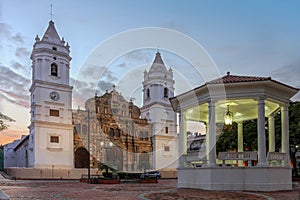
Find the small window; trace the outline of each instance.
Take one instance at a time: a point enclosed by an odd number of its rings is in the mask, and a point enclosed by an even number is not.
[[[59,110],[51,109],[50,110],[50,116],[60,117],[59,116]]]
[[[150,98],[150,89],[148,87],[147,92],[147,98]]]
[[[57,60],[57,58],[55,57],[52,58],[55,60]]]
[[[164,146],[164,151],[170,151],[170,147],[168,146]]]
[[[114,129],[112,128],[110,128],[109,136],[112,137],[114,137]]]
[[[52,50],[57,51],[57,47],[52,47]]]
[[[165,127],[165,133],[168,134],[168,127]]]
[[[59,136],[50,136],[50,142],[53,143],[59,143]]]
[[[58,67],[56,63],[52,63],[51,66],[51,76],[58,76]]]
[[[168,88],[164,88],[164,97],[167,98],[168,98]]]

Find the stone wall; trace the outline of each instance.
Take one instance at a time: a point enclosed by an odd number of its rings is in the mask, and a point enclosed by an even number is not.
[[[17,179],[80,179],[82,174],[88,174],[88,170],[86,169],[51,169],[47,168],[45,169],[25,168],[8,168],[4,170],[9,174]],[[91,169],[91,174],[97,174],[97,169]]]

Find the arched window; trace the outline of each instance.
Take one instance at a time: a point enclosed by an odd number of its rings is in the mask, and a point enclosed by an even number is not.
[[[58,76],[58,67],[56,63],[52,63],[51,66],[51,76]]]
[[[165,127],[165,133],[168,134],[168,127]]]
[[[148,140],[148,136],[149,138],[148,133],[149,132],[144,132],[144,136],[143,136],[145,140]]]
[[[116,129],[115,131],[115,135],[116,137],[120,137],[121,133],[120,135],[120,129]]]
[[[147,98],[150,98],[150,89],[148,87],[147,92]]]
[[[80,133],[81,135],[81,124],[80,123],[75,125],[75,129],[79,135]]]
[[[141,130],[139,133],[139,137],[142,141],[143,139],[143,132]]]
[[[164,88],[164,97],[168,98],[168,88]]]
[[[82,125],[82,134],[86,135],[87,134],[87,130],[88,128],[86,125]]]

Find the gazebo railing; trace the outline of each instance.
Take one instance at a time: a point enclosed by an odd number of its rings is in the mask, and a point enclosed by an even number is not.
[[[224,166],[226,161],[246,161],[248,166],[253,166],[253,162],[258,160],[258,156],[257,152],[250,151],[247,151],[243,152],[219,152],[218,155],[218,160],[222,161],[222,163]],[[182,155],[181,157],[181,161],[184,167],[201,167],[206,165],[207,163],[206,153],[205,150],[199,150],[195,151],[188,151],[186,155]],[[286,153],[274,152],[268,152],[267,159],[269,167],[270,166],[274,167],[279,166],[277,167],[284,166],[284,164],[288,159],[287,155]]]
[[[268,152],[267,157],[268,164],[271,166],[283,166],[284,164],[284,162],[285,160],[287,164],[288,158],[287,153],[275,152]]]
[[[188,167],[194,167],[199,166],[206,165],[207,160],[206,157],[205,150],[198,150],[194,151],[188,151],[186,155],[182,155],[181,158],[182,158],[183,166]],[[194,165],[191,163],[199,163],[195,165]]]
[[[248,162],[248,166],[253,166],[253,165],[252,161],[256,161],[258,157],[258,156],[257,152],[247,151],[245,152],[219,152],[218,155],[218,159],[223,161],[223,164],[225,164],[225,161],[228,160],[239,160],[246,161]]]

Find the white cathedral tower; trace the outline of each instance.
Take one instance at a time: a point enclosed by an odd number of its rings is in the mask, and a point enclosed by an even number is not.
[[[141,116],[148,119],[148,120],[152,125],[153,156],[153,168],[158,169],[176,169],[177,167],[178,152],[177,143],[177,121],[176,114],[173,110],[170,103],[169,98],[174,97],[174,85],[173,72],[171,68],[167,69],[163,61],[159,52],[157,52],[154,60],[148,72],[146,70],[144,73],[143,90],[143,106],[141,109]]]
[[[41,40],[36,36],[31,56],[32,64],[32,84],[30,88],[31,98],[31,123],[29,127],[30,131],[28,157],[28,166],[35,168],[59,168],[64,169],[69,168],[73,168],[73,142],[72,109],[72,87],[69,82],[70,76],[70,48],[63,38],[61,39],[56,30],[53,21],[51,20],[47,29]]]

